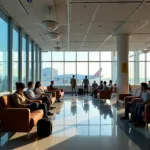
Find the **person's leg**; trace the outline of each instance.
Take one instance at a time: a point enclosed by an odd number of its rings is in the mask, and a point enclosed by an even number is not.
[[[48,112],[47,108],[47,104],[45,103],[41,104],[39,104],[37,110],[40,109],[42,109],[44,113],[44,117],[47,117],[47,115],[54,115],[52,113]]]
[[[47,110],[50,110],[50,102],[47,96],[43,96],[45,97],[42,97],[42,102],[47,104]]]
[[[126,120],[127,119],[128,121],[129,117],[129,112],[130,108],[132,105],[132,103],[126,103],[125,108],[125,116],[120,118],[121,119]]]
[[[144,123],[142,114],[145,110],[145,105],[140,105],[137,113],[137,122],[140,123]]]
[[[76,91],[76,87],[74,87],[75,93],[75,95],[77,95]]]
[[[134,122],[132,123],[136,122],[137,118],[137,115],[139,107],[138,105],[134,105],[132,108],[131,115],[131,122]]]
[[[88,86],[86,88],[87,92],[87,96],[89,93]]]
[[[30,109],[31,112],[36,110],[37,109],[39,104],[37,103],[33,103],[29,104],[29,105],[24,108],[26,108]]]
[[[84,96],[86,91],[86,86],[84,84]]]
[[[71,87],[71,92],[73,97],[73,87]]]

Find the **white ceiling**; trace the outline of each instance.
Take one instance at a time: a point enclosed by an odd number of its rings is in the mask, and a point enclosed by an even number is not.
[[[46,35],[47,31],[42,28],[40,23],[44,20],[50,19],[56,21],[61,25],[57,31],[62,35],[59,41],[60,45],[67,51],[69,50],[72,51],[76,50],[79,51],[90,50],[94,51],[105,50],[116,50],[116,34],[130,34],[130,50],[139,50],[145,46],[145,43],[150,46],[150,1],[134,0],[34,0],[31,4],[24,0],[0,0],[0,4],[15,20],[31,37],[38,44],[39,44],[43,51],[52,50],[55,45],[57,41],[53,41]],[[50,14],[48,8],[50,5]]]

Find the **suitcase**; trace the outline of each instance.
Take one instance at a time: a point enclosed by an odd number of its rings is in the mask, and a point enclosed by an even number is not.
[[[38,121],[37,126],[37,135],[40,137],[47,137],[52,134],[52,129],[53,127],[52,122],[50,118],[42,118],[42,119]]]
[[[83,89],[84,88],[79,88],[78,90],[78,94],[81,95],[83,95],[84,94]]]

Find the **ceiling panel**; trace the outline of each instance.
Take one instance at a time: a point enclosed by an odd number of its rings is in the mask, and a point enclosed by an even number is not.
[[[103,22],[107,21],[111,22],[109,21],[123,21],[133,12],[136,7],[137,9],[138,4],[134,4],[120,3],[121,4],[117,3],[108,3],[106,4],[100,4],[100,7],[94,20],[95,21],[99,21]]]
[[[89,49],[87,48],[91,49],[89,48],[97,49],[97,47],[102,43],[100,42],[84,42],[82,46],[82,48],[86,48]]]
[[[150,34],[133,34],[130,39],[130,41],[137,41],[135,42],[142,41],[146,41],[150,39]]]
[[[89,31],[89,33],[93,33],[91,34],[97,33],[95,34],[100,33],[112,33],[114,29],[115,29],[119,26],[121,22],[93,22],[91,27]]]
[[[141,29],[136,32],[137,33],[141,33],[150,34],[150,23],[147,23],[146,25],[141,28]]]
[[[142,21],[145,21],[150,20],[150,10],[149,12],[150,8],[150,3],[147,3],[145,4],[141,7],[138,9],[139,10],[135,12],[129,20],[132,21],[140,21],[138,20]]]
[[[98,50],[104,51],[108,51],[112,50],[112,51],[116,50],[116,43],[114,42],[106,42],[106,43],[99,47]]]
[[[70,4],[71,7],[70,8],[71,15],[70,16],[70,21],[91,21],[93,16],[93,14],[97,6],[97,4],[92,4],[94,3],[87,4],[81,3],[79,4]]]
[[[70,33],[73,34],[86,34],[87,31],[90,23],[88,22],[74,22],[72,23],[71,21],[70,26]]]
[[[128,22],[126,23],[115,32],[118,33],[129,34],[133,33],[139,29],[141,28],[139,27],[141,27],[146,23],[142,22]]]
[[[84,37],[86,36],[84,35],[70,35],[70,41],[83,41]]]
[[[71,48],[72,48],[76,49],[81,47],[82,42],[69,42],[70,49]]]
[[[108,34],[88,34],[85,39],[85,41],[103,41],[110,35]]]

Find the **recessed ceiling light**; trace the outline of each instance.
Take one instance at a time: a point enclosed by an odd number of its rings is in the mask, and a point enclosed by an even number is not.
[[[104,27],[102,25],[98,25],[98,27]]]
[[[85,8],[86,8],[86,5],[82,6]]]

